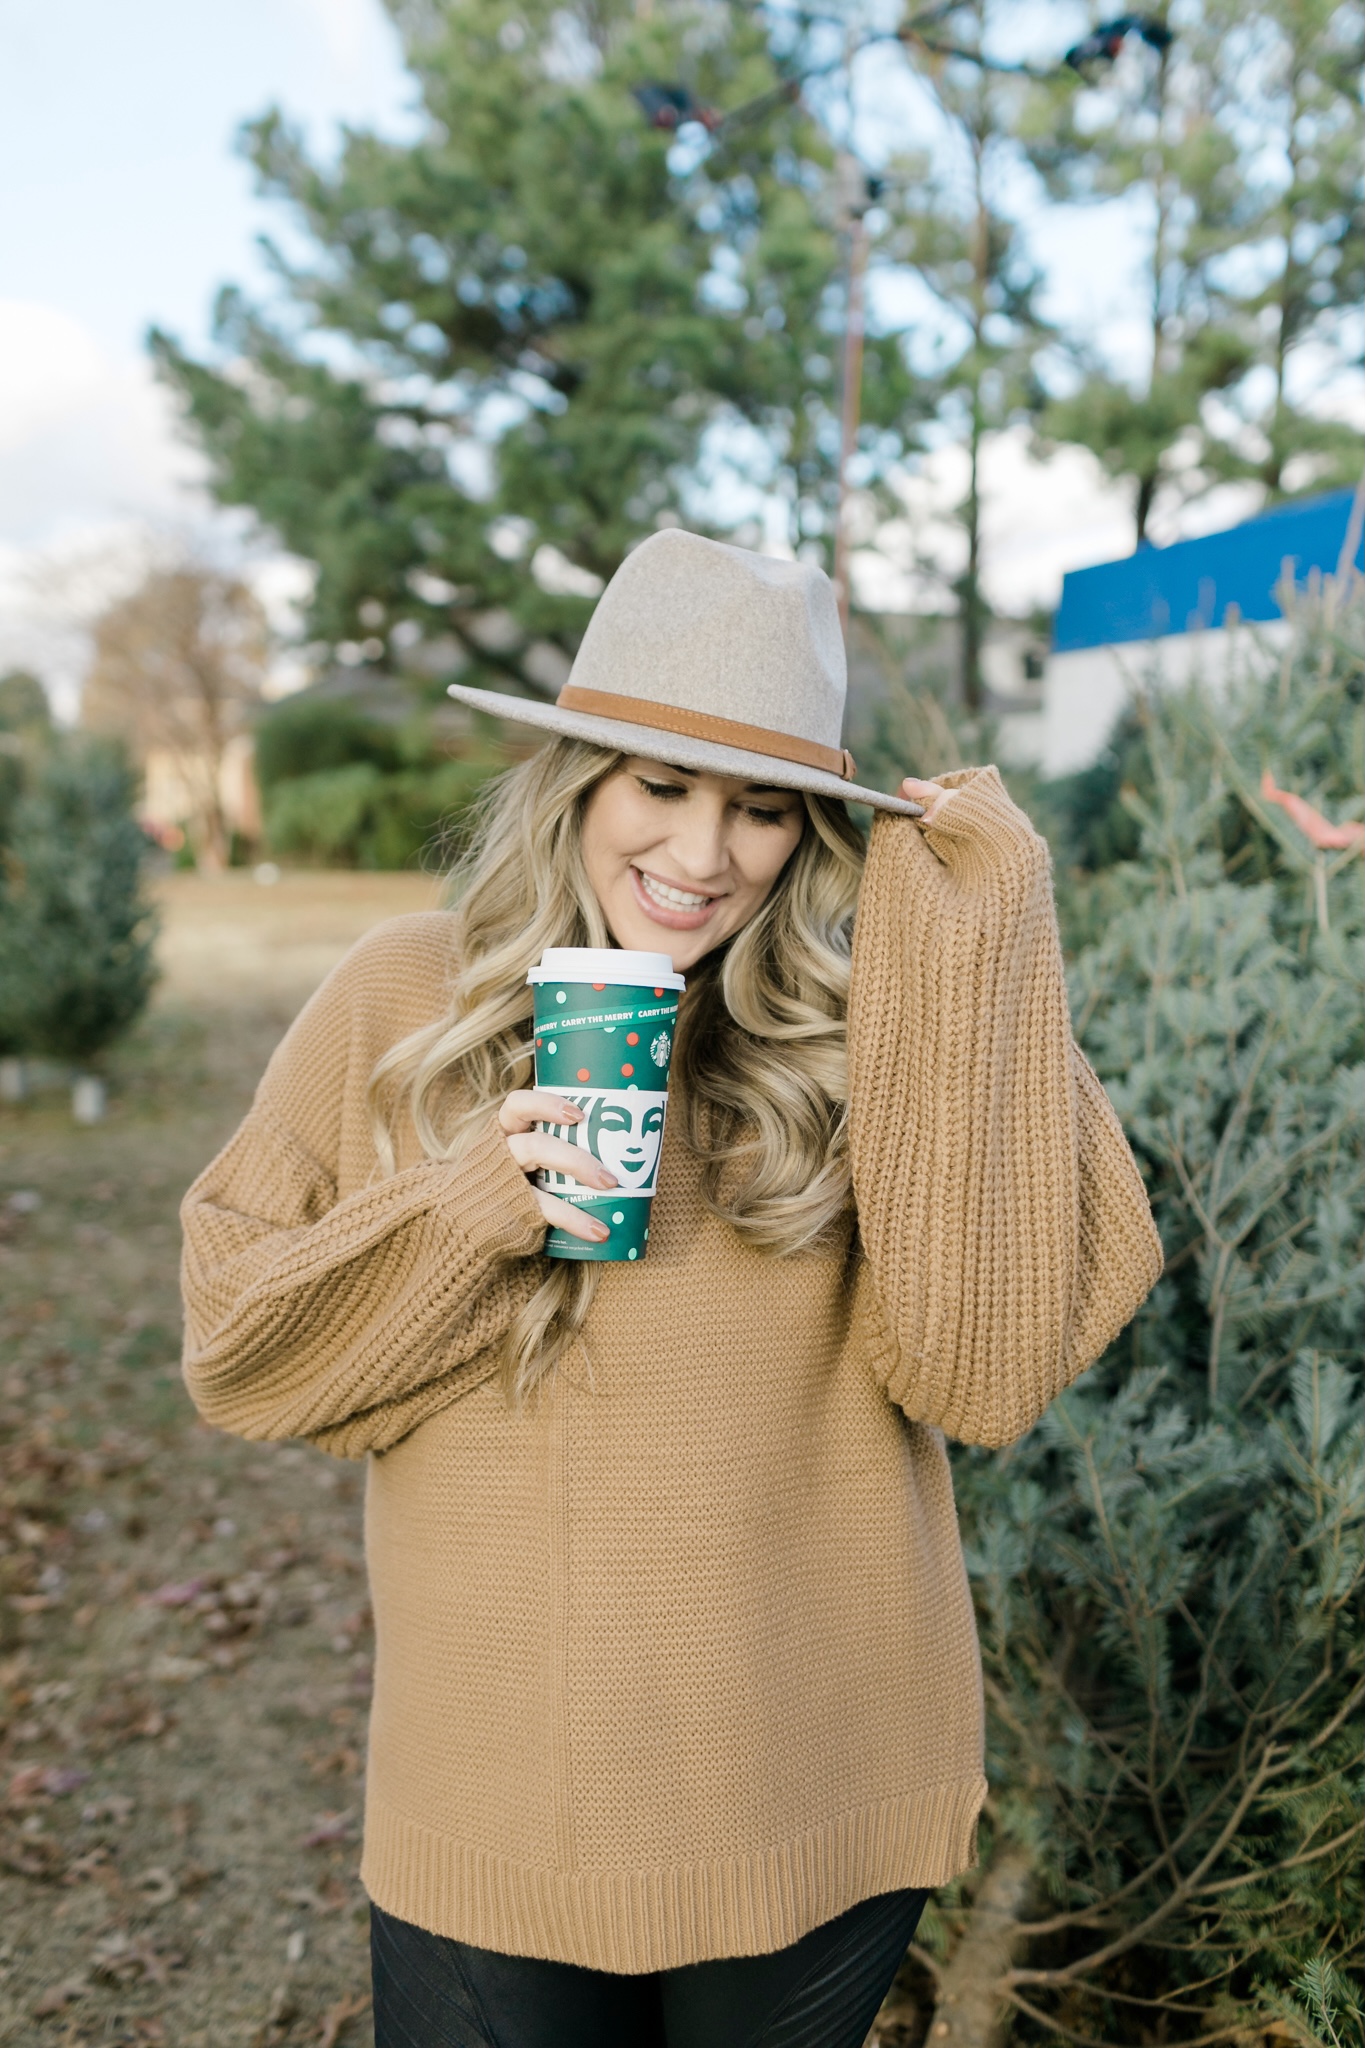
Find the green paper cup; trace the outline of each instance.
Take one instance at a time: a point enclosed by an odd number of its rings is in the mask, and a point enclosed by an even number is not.
[[[582,1123],[539,1127],[587,1151],[617,1176],[618,1188],[606,1194],[589,1189],[569,1175],[540,1170],[535,1185],[588,1212],[610,1230],[607,1240],[591,1244],[553,1226],[546,1235],[545,1255],[556,1258],[634,1262],[645,1255],[666,1111],[668,1074],[683,980],[667,955],[611,949],[550,948],[527,977],[534,989],[536,1087],[553,1089],[584,1112]]]

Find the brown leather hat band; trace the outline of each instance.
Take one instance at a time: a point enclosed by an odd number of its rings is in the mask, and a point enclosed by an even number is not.
[[[792,735],[636,697],[565,684],[556,701],[560,707],[778,758],[849,780],[856,778],[856,766],[848,749],[835,749]]]

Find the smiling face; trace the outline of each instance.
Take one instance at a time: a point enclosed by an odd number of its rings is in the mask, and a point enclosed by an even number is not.
[[[668,952],[682,973],[748,924],[767,898],[805,830],[805,806],[799,793],[631,757],[593,789],[584,810],[581,847],[588,877],[615,942],[625,949]]]

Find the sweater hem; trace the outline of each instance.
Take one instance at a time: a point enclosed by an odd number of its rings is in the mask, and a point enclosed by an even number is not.
[[[771,1953],[869,1897],[901,1888],[929,1888],[946,1882],[975,1863],[977,1821],[987,1788],[981,1777],[939,1785],[842,1815],[782,1844],[747,1854],[644,1869],[559,1871],[470,1848],[397,1812],[372,1792],[367,1805],[361,1879],[372,1901],[383,1911],[432,1933],[487,1949],[627,1974],[640,1974],[731,1956]]]

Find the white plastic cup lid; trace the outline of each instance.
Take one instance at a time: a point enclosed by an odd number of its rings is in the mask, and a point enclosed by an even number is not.
[[[674,971],[671,957],[667,954],[611,948],[562,948],[546,948],[539,963],[528,971],[527,981],[533,985],[554,980],[597,985],[640,986],[681,991],[686,987],[684,977]]]

